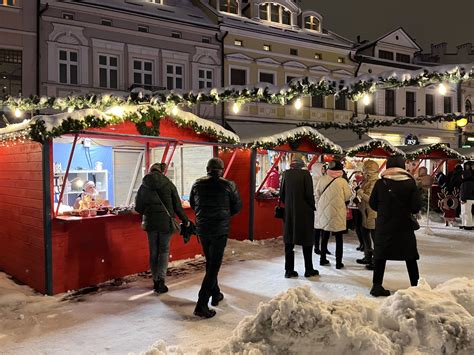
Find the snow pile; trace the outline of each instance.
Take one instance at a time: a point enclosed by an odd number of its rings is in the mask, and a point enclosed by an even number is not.
[[[353,300],[341,300],[330,302],[322,301],[313,294],[308,286],[291,289],[267,303],[261,304],[256,315],[245,318],[234,331],[233,335],[220,351],[224,353],[273,354],[291,353],[306,354],[332,353],[343,354],[365,354],[440,353],[447,354],[472,353],[474,349],[474,342],[471,334],[474,328],[473,306],[474,280],[459,278],[447,282],[433,289],[425,282],[421,281],[419,286],[399,291],[381,303],[361,296]]]

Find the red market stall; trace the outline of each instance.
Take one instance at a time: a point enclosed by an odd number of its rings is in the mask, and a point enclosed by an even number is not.
[[[302,153],[308,156],[307,162],[308,168],[323,154],[343,154],[342,148],[325,137],[316,130],[310,127],[298,127],[261,138],[255,137],[244,139],[241,135],[241,140],[249,149],[240,149],[228,152],[221,152],[220,156],[227,162],[233,160],[233,167],[227,177],[236,182],[243,199],[244,205],[242,213],[232,221],[232,229],[230,237],[241,240],[245,239],[258,240],[279,237],[282,233],[282,221],[274,217],[274,210],[278,202],[278,192],[273,189],[265,189],[269,176],[276,167],[280,166],[279,172],[285,171],[289,164],[291,153]]]
[[[160,161],[168,164],[168,175],[178,187],[187,215],[194,221],[193,212],[186,201],[190,186],[195,179],[204,175],[207,160],[216,154],[218,146],[234,147],[238,139],[236,135],[209,121],[201,119],[187,112],[178,112],[177,117],[167,117],[159,120],[159,136],[144,136],[137,130],[137,126],[129,121],[104,127],[71,132],[41,144],[28,139],[28,126],[0,130],[0,211],[5,218],[0,229],[0,269],[42,293],[55,294],[92,285],[116,278],[148,270],[148,244],[145,232],[140,229],[140,216],[133,212],[134,195],[140,184],[141,178],[151,164]],[[100,216],[95,208],[88,209],[88,216],[72,207],[85,182],[92,179],[103,201],[115,201],[113,211]],[[185,245],[182,237],[176,235],[171,239],[170,260],[186,259],[203,253],[195,236]],[[53,122],[64,121],[64,115],[78,117],[82,112],[77,111],[72,114],[63,114],[40,117],[46,121],[46,128]]]

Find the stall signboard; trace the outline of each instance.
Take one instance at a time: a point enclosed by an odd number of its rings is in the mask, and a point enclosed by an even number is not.
[[[408,134],[405,138],[405,145],[419,145],[419,139],[416,135],[410,134]]]

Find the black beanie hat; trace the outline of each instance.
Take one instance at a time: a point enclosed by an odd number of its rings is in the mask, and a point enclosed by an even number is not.
[[[339,161],[336,160],[329,162],[328,166],[328,170],[336,171],[340,171],[344,169],[344,167],[342,163]]]
[[[219,158],[213,158],[209,160],[207,164],[207,169],[208,171],[215,170],[223,170],[224,168],[224,162]]]
[[[406,161],[404,157],[400,156],[392,156],[387,159],[386,168],[400,168],[405,169],[406,167],[405,163]]]

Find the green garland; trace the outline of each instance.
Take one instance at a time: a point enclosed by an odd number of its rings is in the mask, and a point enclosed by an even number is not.
[[[466,157],[449,147],[444,144],[440,143],[436,143],[424,148],[420,148],[413,151],[407,153],[406,156],[408,160],[414,160],[419,159],[419,156],[425,155],[429,155],[431,152],[439,150],[443,151],[446,155],[446,158],[463,160],[467,159]]]
[[[401,73],[394,72],[387,75],[363,75],[357,78],[339,80],[328,78],[317,80],[307,77],[292,80],[287,87],[280,88],[259,84],[253,87],[236,87],[232,86],[208,91],[179,93],[175,92],[152,92],[136,91],[125,97],[114,96],[107,94],[101,95],[69,96],[64,98],[32,96],[28,98],[20,98],[9,97],[5,100],[0,100],[0,106],[6,106],[13,110],[18,109],[25,111],[32,111],[46,109],[52,109],[59,110],[92,108],[103,110],[109,107],[120,105],[146,105],[159,106],[182,105],[191,106],[201,102],[207,102],[215,104],[226,102],[260,102],[284,105],[296,97],[323,95],[327,96],[334,95],[338,96],[343,95],[350,99],[355,101],[361,98],[365,93],[372,93],[379,89],[413,86],[423,87],[432,84],[446,82],[457,82],[474,78],[474,69],[472,65],[461,66],[457,65],[449,68],[443,67],[433,67],[411,72]]]
[[[388,144],[386,144],[382,141],[378,140],[372,140],[365,143],[360,144],[345,151],[348,157],[353,157],[360,153],[369,153],[374,150],[379,148],[383,149],[388,152],[391,156],[400,155],[406,155],[402,151]]]

